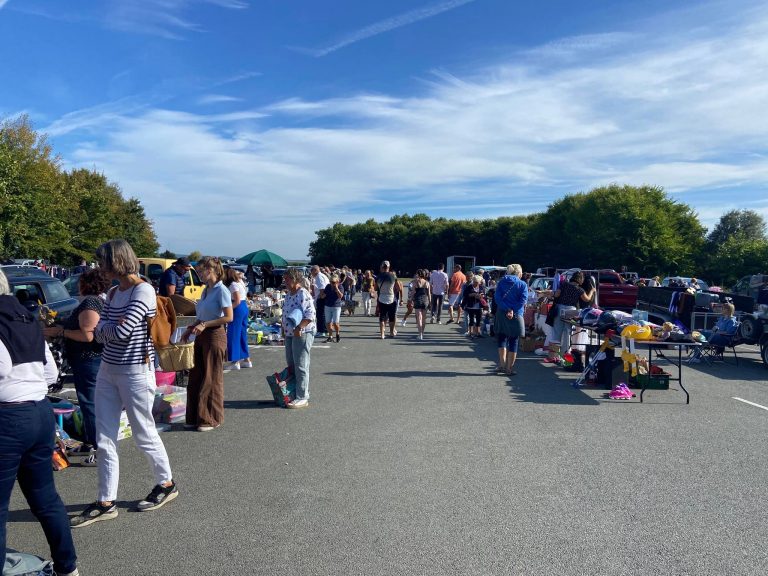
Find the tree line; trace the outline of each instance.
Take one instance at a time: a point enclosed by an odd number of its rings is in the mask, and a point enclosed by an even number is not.
[[[155,255],[159,247],[152,224],[138,199],[124,198],[117,184],[110,182],[103,174],[85,169],[63,170],[60,157],[54,154],[45,137],[34,131],[27,116],[0,123],[0,258],[43,258],[61,265],[78,264],[81,259],[92,259],[96,248],[103,242],[112,238],[125,238],[139,255]]]
[[[370,220],[350,225],[338,223],[316,232],[316,239],[310,244],[309,253],[312,262],[375,269],[382,259],[389,259],[396,270],[407,273],[423,267],[433,268],[451,255],[476,256],[478,264],[504,265],[516,261],[528,272],[544,266],[625,269],[638,272],[641,277],[678,275],[699,277],[723,286],[730,286],[743,275],[768,271],[768,241],[765,222],[759,214],[748,210],[734,210],[723,215],[710,234],[691,207],[672,198],[661,187],[608,185],[587,192],[567,195],[551,204],[544,212],[520,216],[465,220],[431,218],[426,214],[397,215],[384,222]]]

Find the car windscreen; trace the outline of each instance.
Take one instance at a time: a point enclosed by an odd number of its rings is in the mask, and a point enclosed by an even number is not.
[[[46,303],[57,302],[69,299],[70,295],[61,282],[55,281],[53,282],[47,282],[43,284],[43,289],[46,297],[45,300]]]

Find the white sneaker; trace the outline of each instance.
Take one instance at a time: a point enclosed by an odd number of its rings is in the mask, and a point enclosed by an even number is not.
[[[419,340],[423,340],[423,334],[419,334],[418,337]]]
[[[308,399],[295,399],[287,405],[287,408],[292,409],[298,409],[305,408],[309,406]]]
[[[405,327],[407,322],[406,320],[402,320],[401,325],[403,327]]]
[[[241,367],[239,362],[232,362],[229,366],[228,368],[231,370],[240,370]]]
[[[441,320],[439,320],[438,319],[437,324],[440,325],[442,324]]]
[[[240,366],[243,368],[252,368],[253,366],[252,361],[248,360],[249,361],[243,361]]]

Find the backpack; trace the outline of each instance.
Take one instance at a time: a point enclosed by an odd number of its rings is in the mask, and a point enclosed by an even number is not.
[[[176,315],[174,306],[171,298],[157,295],[156,316],[151,318],[147,316],[149,334],[155,349],[166,347],[170,344],[171,337],[176,329]]]
[[[171,298],[157,295],[156,300],[156,316],[152,317],[146,316],[148,334],[156,350],[165,347],[169,346],[171,337],[176,329],[176,313]],[[112,298],[117,287],[117,285],[108,291],[107,304],[111,303]],[[138,284],[136,284],[131,292],[130,298],[132,298],[133,292]]]
[[[6,549],[6,557],[4,566],[0,566],[0,572],[4,576],[53,576],[53,563],[37,556],[29,554],[14,551],[10,549]]]

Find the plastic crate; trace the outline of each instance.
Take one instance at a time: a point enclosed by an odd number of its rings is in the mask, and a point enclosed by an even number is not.
[[[639,374],[631,380],[631,387],[641,389],[641,388],[663,390],[669,389],[670,374],[666,373],[660,373],[651,375],[645,374]]]

